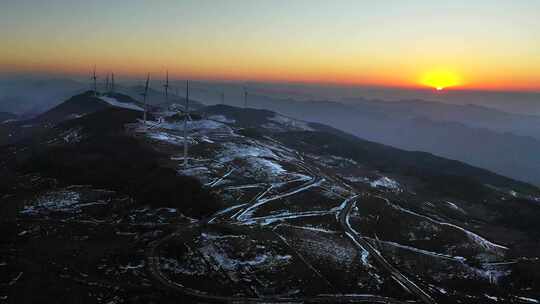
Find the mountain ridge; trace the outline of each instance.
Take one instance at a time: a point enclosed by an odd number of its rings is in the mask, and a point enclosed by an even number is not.
[[[183,112],[153,108],[145,124],[138,109],[114,102],[91,113],[58,122],[28,140],[0,148],[0,171],[8,178],[0,180],[0,191],[6,194],[0,208],[5,217],[0,223],[8,235],[0,245],[18,248],[17,254],[7,254],[5,269],[9,279],[32,269],[25,260],[40,264],[39,276],[17,282],[21,289],[48,281],[47,288],[18,299],[24,304],[54,298],[56,294],[73,295],[74,283],[84,299],[100,291],[105,281],[119,299],[154,299],[160,302],[242,301],[261,302],[286,301],[290,302],[317,301],[407,303],[411,301],[442,304],[473,300],[481,302],[488,296],[496,296],[501,303],[513,303],[517,297],[532,296],[537,285],[539,241],[540,189],[466,164],[425,153],[410,152],[363,140],[329,126],[298,120],[272,111],[219,105],[201,108],[186,121]],[[47,279],[59,268],[66,274],[61,282]],[[187,167],[182,153],[185,141],[189,147]],[[85,254],[71,254],[79,247]]]

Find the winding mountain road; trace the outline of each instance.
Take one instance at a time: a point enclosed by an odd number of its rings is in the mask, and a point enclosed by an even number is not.
[[[321,295],[309,297],[289,297],[275,296],[257,297],[221,296],[213,295],[186,287],[169,279],[163,274],[159,265],[159,261],[160,257],[157,253],[161,245],[172,239],[180,234],[183,229],[180,229],[162,238],[150,243],[146,251],[147,271],[153,281],[170,291],[176,292],[196,298],[200,300],[215,302],[240,303],[334,303],[370,303],[393,304],[407,304],[405,302],[386,297],[367,294],[351,294]]]
[[[371,256],[387,271],[391,274],[392,277],[408,289],[412,293],[414,294],[426,304],[436,304],[436,302],[430,295],[400,272],[383,257],[378,250],[377,250],[356,231],[351,226],[349,221],[351,212],[356,205],[356,196],[344,201],[343,207],[339,212],[337,216],[339,222],[347,236],[352,239],[353,243],[358,244],[364,249],[368,251]]]
[[[234,211],[234,215],[230,216],[227,221],[234,224],[246,224],[262,226],[269,222],[280,221],[297,216],[301,217],[325,214],[335,214],[342,226],[345,234],[352,238],[356,245],[360,244],[370,253],[374,256],[376,260],[400,282],[426,303],[430,304],[435,303],[428,294],[394,268],[365,240],[348,224],[349,214],[354,206],[356,197],[348,199],[338,208],[322,212],[312,212],[296,213],[285,215],[274,215],[266,217],[254,218],[253,213],[260,207],[268,203],[288,197],[315,187],[321,186],[327,179],[326,175],[305,164],[302,160],[301,155],[297,155],[301,158],[294,163],[310,177],[302,184],[290,189],[268,195],[271,191],[279,188],[272,184],[266,184],[267,187],[248,202],[227,208],[188,226],[179,227],[176,231],[150,243],[145,252],[149,277],[158,285],[169,291],[180,293],[201,301],[209,302],[258,303],[338,303],[371,303],[404,304],[408,302],[382,296],[367,294],[323,294],[305,297],[293,297],[282,295],[261,296],[257,297],[249,296],[231,296],[215,295],[187,287],[169,278],[162,271],[159,252],[162,246],[171,240],[182,235],[183,230],[206,225],[229,213]],[[214,180],[207,186],[215,186],[235,170],[231,169],[223,176]],[[246,187],[251,185],[242,185]]]

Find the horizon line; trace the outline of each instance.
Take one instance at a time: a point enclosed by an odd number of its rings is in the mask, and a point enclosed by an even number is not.
[[[449,86],[440,91],[433,87],[419,84],[388,84],[350,81],[310,80],[276,79],[245,78],[239,77],[233,77],[229,78],[225,77],[187,76],[186,75],[176,76],[169,74],[169,81],[184,81],[188,79],[192,81],[237,84],[247,84],[251,83],[256,84],[297,85],[328,87],[339,88],[355,88],[378,89],[414,91],[431,91],[435,94],[444,94],[450,92],[482,92],[505,93],[525,93],[540,94],[540,87],[536,88],[526,87],[517,87],[473,86],[463,85]],[[75,72],[29,71],[1,71],[0,76],[1,78],[17,77],[61,79],[68,79],[78,81],[86,76],[85,73]],[[147,76],[140,73],[115,73],[115,77],[127,79],[129,81],[137,81],[142,79]],[[161,77],[153,78],[152,82],[165,79],[165,74]],[[99,75],[106,75],[115,71],[107,70],[107,72],[97,73]],[[149,73],[152,75],[157,73]],[[141,74],[140,77],[136,75]]]

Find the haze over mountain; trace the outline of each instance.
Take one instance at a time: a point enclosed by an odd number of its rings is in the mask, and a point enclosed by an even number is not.
[[[0,111],[10,112],[19,115],[32,116],[48,110],[62,101],[72,96],[85,90],[86,84],[66,78],[61,79],[57,78],[28,76],[10,77],[5,76],[0,78]]]
[[[535,115],[514,114],[490,108],[489,102],[482,106],[453,104],[420,100],[401,100],[397,101],[371,100],[363,98],[350,98],[343,102],[300,99],[297,94],[285,91],[277,91],[259,85],[252,88],[248,99],[250,107],[269,109],[294,117],[327,124],[366,139],[409,150],[430,152],[442,156],[466,162],[508,176],[540,185],[540,163],[537,158],[540,153],[540,117]],[[242,96],[242,89],[216,85],[209,85],[198,91],[194,89],[193,95],[200,100],[212,103],[218,100],[216,92],[224,90],[227,96]],[[243,100],[238,97],[230,100],[231,104],[242,106]],[[531,93],[526,96],[540,96]],[[293,98],[285,98],[287,93]],[[535,104],[529,111],[533,113]],[[346,91],[341,94],[351,94]],[[493,95],[487,91],[487,96]],[[514,102],[509,98],[508,103]]]
[[[191,92],[193,98],[207,104],[221,103],[222,93],[226,104],[242,106],[244,102],[243,91],[247,89],[249,106],[276,111],[293,117],[327,124],[363,138],[408,150],[423,151],[458,160],[514,178],[540,185],[540,163],[537,157],[540,153],[540,116],[505,112],[496,109],[503,97],[508,104],[520,103],[529,110],[523,112],[535,114],[537,103],[533,102],[540,94],[530,93],[503,93],[485,92],[485,97],[478,92],[447,92],[427,95],[450,98],[453,103],[416,99],[406,99],[390,101],[366,98],[357,94],[374,94],[378,89],[347,88],[339,87],[252,83],[243,84],[229,83],[193,82]],[[69,80],[52,80],[46,94],[36,99],[32,97],[40,91],[39,87],[25,87],[26,81],[12,80],[4,98],[11,96],[28,96],[15,106],[11,103],[0,104],[0,110],[7,110],[27,108],[31,110],[22,114],[29,116],[42,112],[61,102],[62,96],[74,91],[83,91],[91,85]],[[171,80],[172,89],[168,99],[164,95],[160,80],[153,80],[149,93],[148,104],[159,105],[167,102],[182,104],[185,97],[185,82]],[[117,85],[117,90],[139,101],[144,87],[137,81],[127,79]],[[408,96],[422,96],[427,94],[421,91],[393,90]],[[465,104],[459,101],[460,97],[476,100],[477,105]],[[48,79],[30,81],[31,85],[49,85]],[[327,102],[313,96],[328,96]],[[495,98],[495,103],[491,104],[490,96]],[[380,93],[389,89],[379,88]]]

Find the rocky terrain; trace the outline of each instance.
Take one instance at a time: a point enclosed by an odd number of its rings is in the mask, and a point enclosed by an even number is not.
[[[0,223],[4,236],[0,241],[0,303],[130,303],[271,302],[436,303],[537,303],[540,298],[540,233],[540,189],[463,163],[418,152],[408,152],[360,139],[327,126],[297,120],[269,111],[220,106],[201,107],[187,117],[181,105],[152,106],[148,121],[143,122],[141,103],[116,95],[96,96],[86,93],[66,101],[44,117],[30,122],[38,132],[20,133],[25,123],[9,126],[21,136],[0,147],[0,209],[3,215]],[[186,140],[189,146],[187,162],[183,155]],[[189,129],[184,138],[184,125]]]

